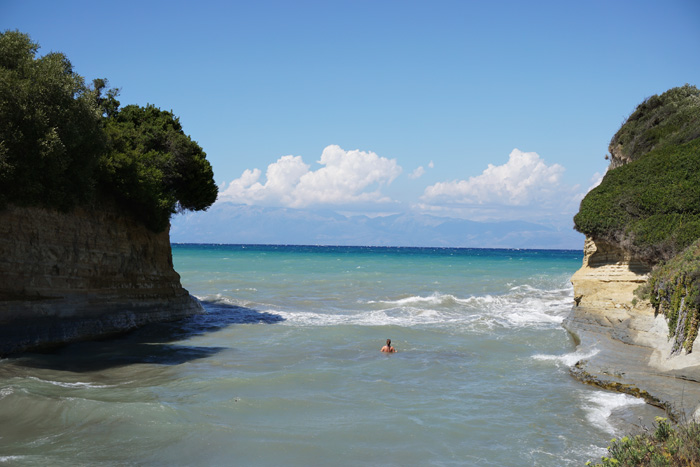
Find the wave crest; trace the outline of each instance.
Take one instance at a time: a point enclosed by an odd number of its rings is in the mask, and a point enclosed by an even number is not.
[[[427,295],[414,295],[365,300],[360,299],[353,303],[339,303],[337,299],[328,298],[324,300],[310,299],[303,301],[298,300],[290,304],[254,303],[219,294],[198,297],[211,311],[222,305],[247,308],[263,313],[270,313],[282,317],[285,325],[310,326],[355,325],[380,326],[384,325],[411,326],[429,325],[442,326],[461,326],[477,332],[489,332],[495,327],[518,328],[547,328],[560,326],[566,315],[570,311],[573,295],[571,287],[540,288],[527,284],[510,287],[503,295],[472,295],[461,297],[455,294],[436,291]]]

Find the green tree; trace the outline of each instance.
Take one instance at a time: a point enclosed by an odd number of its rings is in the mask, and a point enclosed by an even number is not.
[[[15,31],[0,32],[0,205],[10,202],[23,205],[36,204],[63,209],[91,199],[95,179],[91,176],[105,142],[100,122],[100,114],[94,98],[95,94],[86,87],[83,78],[74,72],[71,63],[63,54],[54,52],[37,58],[38,45],[30,40],[28,35]]]
[[[183,132],[179,119],[170,112],[161,110],[151,105],[144,107],[129,105],[107,117],[105,128],[108,140],[108,151],[101,160],[100,169],[101,184],[107,193],[126,206],[153,230],[160,231],[166,227],[171,214],[181,210],[205,210],[216,200],[218,189],[213,179],[213,171],[202,148]]]
[[[216,200],[218,189],[213,180],[213,171],[202,148],[183,132],[179,120],[170,112],[162,111],[151,105],[144,108],[131,105],[120,110],[119,89],[108,89],[107,79],[95,79],[91,88],[86,86],[83,78],[74,72],[70,62],[62,53],[52,53],[37,58],[38,45],[27,35],[14,30],[0,33],[0,208],[8,203],[56,208],[66,210],[76,205],[99,205],[116,202],[154,231],[160,231],[167,227],[171,214],[180,210],[205,210]]]

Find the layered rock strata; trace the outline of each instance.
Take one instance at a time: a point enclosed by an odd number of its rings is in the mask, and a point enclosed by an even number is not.
[[[634,297],[634,291],[646,281],[650,268],[624,250],[604,242],[586,238],[582,268],[571,278],[574,288],[575,305],[570,316],[564,321],[564,327],[573,334],[580,346],[579,352],[588,356],[573,367],[572,374],[583,382],[641,397],[651,404],[664,408],[675,418],[698,416],[700,400],[700,353],[683,354],[672,357],[667,324],[664,317],[656,314],[649,303]]]
[[[202,311],[201,305],[181,286],[179,275],[174,271],[168,231],[156,234],[135,221],[112,210],[95,210],[77,209],[69,214],[38,208],[22,208],[10,206],[0,212],[0,355],[78,340],[89,339],[126,331],[151,322],[174,320]]]

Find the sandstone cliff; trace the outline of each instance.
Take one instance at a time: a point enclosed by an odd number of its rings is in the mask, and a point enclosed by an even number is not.
[[[574,289],[575,304],[571,314],[564,322],[565,328],[571,332],[580,344],[580,352],[590,356],[576,364],[571,373],[584,382],[642,397],[651,403],[669,410],[673,416],[698,416],[700,401],[700,352],[673,354],[668,326],[664,316],[656,314],[649,302],[635,298],[634,291],[647,280],[651,268],[623,249],[602,241],[586,238],[583,265],[571,279]]]
[[[110,211],[78,209],[68,214],[39,208],[20,208],[11,206],[0,212],[0,355],[44,346],[97,337],[128,330],[152,322],[178,319],[202,311],[201,305],[181,286],[179,276],[173,269],[168,230],[156,234],[130,218]]]
[[[644,263],[638,260],[625,250],[601,240],[595,241],[589,237],[585,240],[583,265],[574,275],[571,280],[574,285],[576,305],[580,306],[597,308],[602,310],[614,308],[620,308],[629,309],[634,298],[634,292],[638,287],[646,282],[650,268]]]

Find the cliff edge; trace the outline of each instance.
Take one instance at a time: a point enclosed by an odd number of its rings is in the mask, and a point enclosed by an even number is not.
[[[118,88],[109,89],[107,79],[94,79],[90,85],[75,72],[69,59],[60,51],[38,56],[39,45],[19,31],[5,31],[0,33],[0,355],[126,331],[149,322],[173,320],[201,311],[201,305],[184,290],[173,267],[169,238],[169,219],[175,212],[206,210],[217,198],[218,188],[204,150],[184,132],[178,116],[153,106],[120,105]]]
[[[700,182],[700,91],[694,86],[685,85],[651,97],[640,104],[612,139],[609,148],[611,165],[601,184],[588,193],[574,219],[576,229],[586,235],[583,264],[571,279],[574,289],[574,307],[563,325],[579,341],[579,352],[587,356],[572,367],[572,374],[583,382],[641,397],[650,403],[666,409],[673,418],[700,419],[700,352],[692,351],[700,325],[700,205],[697,201]]]
[[[9,206],[0,212],[0,355],[46,346],[99,337],[132,329],[150,322],[176,320],[202,311],[202,306],[180,285],[180,278],[173,268],[168,230],[156,234],[134,219],[111,210],[92,210],[78,207],[69,214],[42,208]]]

